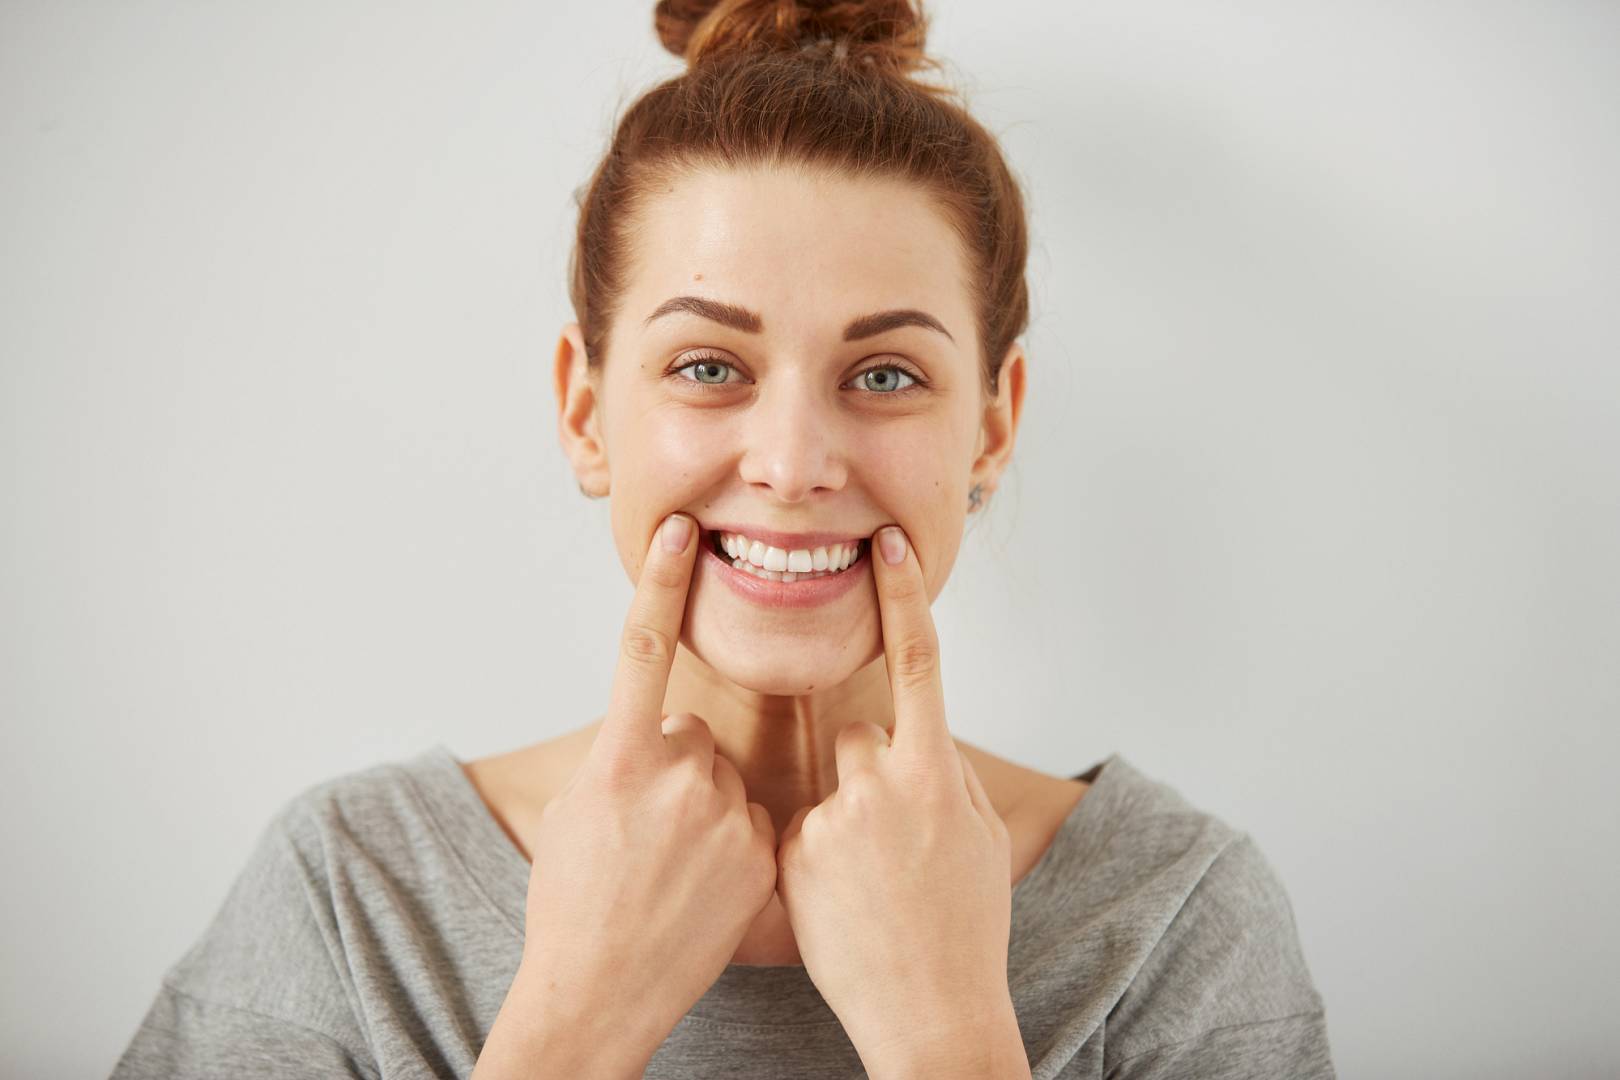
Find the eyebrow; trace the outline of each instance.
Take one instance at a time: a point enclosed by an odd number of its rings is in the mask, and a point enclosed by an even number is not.
[[[662,316],[677,312],[690,313],[744,332],[759,333],[763,331],[763,321],[759,315],[740,306],[694,296],[677,296],[665,301],[644,320],[644,326]],[[937,331],[954,343],[954,338],[937,319],[925,312],[914,309],[897,309],[860,316],[845,326],[843,340],[852,341],[870,337],[901,327],[916,326]]]

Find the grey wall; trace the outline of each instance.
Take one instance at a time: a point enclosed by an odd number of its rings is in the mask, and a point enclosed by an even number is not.
[[[1116,751],[1257,838],[1288,885],[1345,1077],[1599,1076],[1620,1072],[1615,1006],[1620,819],[1612,793],[1620,707],[1620,387],[1616,287],[1620,9],[1604,3],[974,3],[936,2],[932,47],[955,64],[1031,191],[1034,375],[1013,476],[973,534],[937,607],[954,731],[968,741],[1051,772],[1073,773]],[[629,586],[607,542],[606,507],[580,497],[556,443],[549,376],[573,206],[618,106],[678,64],[655,44],[648,4],[9,3],[0,6],[0,545],[0,813],[6,879],[0,1041],[10,1075],[92,1076],[110,1069],[169,965],[200,933],[270,812],[305,784],[442,742],[467,759],[585,724],[602,709]]]

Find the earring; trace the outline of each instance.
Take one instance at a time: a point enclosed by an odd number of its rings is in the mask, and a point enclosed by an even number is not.
[[[969,494],[969,511],[978,510],[982,505],[983,501],[981,493],[983,487],[982,483],[976,483]]]

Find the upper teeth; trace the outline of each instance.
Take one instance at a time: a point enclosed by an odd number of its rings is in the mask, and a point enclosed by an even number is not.
[[[856,556],[859,548],[859,541],[848,542],[808,549],[786,549],[770,546],[737,533],[720,533],[720,544],[729,556],[745,560],[754,566],[767,570],[806,573],[817,571],[835,571],[847,568]]]

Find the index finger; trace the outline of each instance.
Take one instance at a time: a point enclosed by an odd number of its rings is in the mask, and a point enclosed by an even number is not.
[[[696,522],[688,515],[675,513],[668,516],[650,540],[621,638],[608,710],[597,738],[607,740],[610,749],[637,749],[662,743],[661,713],[670,671],[683,620],[696,553]],[[672,551],[670,542],[679,544]]]
[[[877,589],[886,665],[896,715],[891,746],[936,757],[958,769],[955,746],[946,724],[937,633],[932,620],[926,582],[914,550],[898,526],[886,526],[873,535],[871,560]]]

